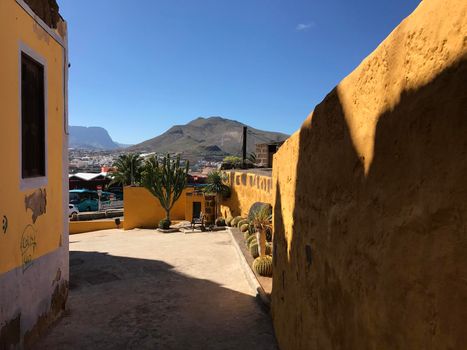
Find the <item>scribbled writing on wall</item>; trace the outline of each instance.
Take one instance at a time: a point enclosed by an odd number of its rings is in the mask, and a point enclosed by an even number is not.
[[[46,189],[39,189],[35,190],[32,194],[25,196],[25,206],[26,210],[31,208],[32,214],[32,220],[34,224],[38,217],[46,213],[47,198]]]
[[[2,230],[4,234],[6,234],[8,229],[8,219],[6,215],[3,215],[2,222]]]
[[[33,257],[36,249],[37,243],[36,239],[37,231],[33,225],[29,224],[25,228],[22,234],[20,243],[20,247],[22,259],[23,273],[30,267],[32,266]]]

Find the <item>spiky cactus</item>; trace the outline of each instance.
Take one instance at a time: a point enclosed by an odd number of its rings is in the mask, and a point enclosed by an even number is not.
[[[236,227],[239,221],[243,219],[241,216],[239,216],[235,217],[231,222],[231,226],[233,227]]]
[[[244,233],[244,237],[245,241],[250,237],[253,235],[248,231],[247,231],[245,232]]]
[[[226,226],[226,222],[224,218],[220,217],[221,218],[217,218],[215,222],[215,225],[219,227],[221,227]]]
[[[189,166],[189,162],[186,160],[185,167],[181,167],[180,162],[180,155],[175,160],[171,160],[170,155],[169,154],[160,161],[155,156],[146,161],[142,175],[142,183],[159,201],[161,205],[166,211],[166,218],[170,223],[170,211],[175,203],[179,198],[183,191],[186,185]]]
[[[228,216],[225,220],[225,222],[227,226],[231,226],[231,221],[232,223],[233,218],[232,216]]]
[[[259,255],[259,248],[258,243],[256,240],[252,242],[249,247],[250,252],[253,258],[257,258]]]
[[[272,244],[269,242],[267,242],[265,246],[265,254],[267,255],[271,255],[272,253]]]
[[[255,243],[256,241],[257,243],[257,239],[255,235],[252,235],[246,239],[246,243],[247,247],[251,247],[250,246],[254,240]]]
[[[237,227],[240,228],[241,228],[241,226],[245,224],[249,224],[248,220],[244,219],[240,220],[237,224]]]
[[[272,257],[268,255],[260,257],[258,257],[254,260],[252,265],[254,269],[259,275],[264,276],[270,277],[272,276],[273,268]]]
[[[240,226],[240,231],[243,232],[248,232],[249,223],[248,225],[247,223]]]

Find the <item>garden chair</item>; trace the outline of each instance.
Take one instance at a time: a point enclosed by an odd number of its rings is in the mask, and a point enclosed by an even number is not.
[[[205,227],[204,226],[204,215],[201,211],[200,214],[198,218],[193,217],[191,222],[191,226],[193,230],[195,229],[197,225],[199,226],[202,231],[204,231]]]

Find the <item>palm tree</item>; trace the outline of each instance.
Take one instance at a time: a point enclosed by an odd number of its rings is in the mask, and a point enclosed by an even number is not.
[[[204,192],[214,194],[216,195],[216,219],[220,212],[220,195],[226,195],[231,192],[229,186],[225,185],[226,175],[219,171],[213,171],[208,174],[207,181],[207,185],[204,189]]]
[[[117,170],[114,174],[112,180],[110,184],[120,184],[124,186],[139,184],[141,180],[141,176],[142,164],[143,160],[138,153],[129,153],[120,155],[113,165]]]
[[[189,165],[187,160],[184,168],[180,164],[180,155],[175,160],[171,159],[169,153],[160,162],[156,157],[149,158],[145,163],[141,178],[142,178],[142,185],[148,189],[159,201],[161,205],[166,211],[166,218],[164,219],[169,227],[170,225],[170,211],[175,203],[179,198],[186,185]]]
[[[251,152],[248,157],[247,159],[253,164],[255,164],[257,160],[257,157],[255,152]]]

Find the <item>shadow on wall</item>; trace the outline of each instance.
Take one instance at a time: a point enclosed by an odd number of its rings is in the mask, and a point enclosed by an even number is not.
[[[314,111],[312,121],[308,120],[300,130],[294,212],[282,215],[292,215],[293,231],[287,232],[282,219],[281,182],[276,186],[275,226],[276,248],[273,294],[273,317],[279,344],[283,349],[366,349],[463,348],[467,342],[465,327],[467,315],[467,64],[465,59],[446,70],[429,83],[415,91],[404,91],[397,106],[378,117],[373,160],[366,176],[360,158],[353,145],[337,89],[333,90]],[[290,259],[287,255],[286,237],[290,237]]]
[[[73,348],[106,349],[238,349],[246,348],[276,349],[271,320],[261,309],[254,297],[222,287],[210,281],[193,278],[175,271],[172,266],[162,261],[115,256],[97,252],[70,251],[70,289],[69,306],[72,312],[66,317],[37,345],[37,349],[60,349]]]

